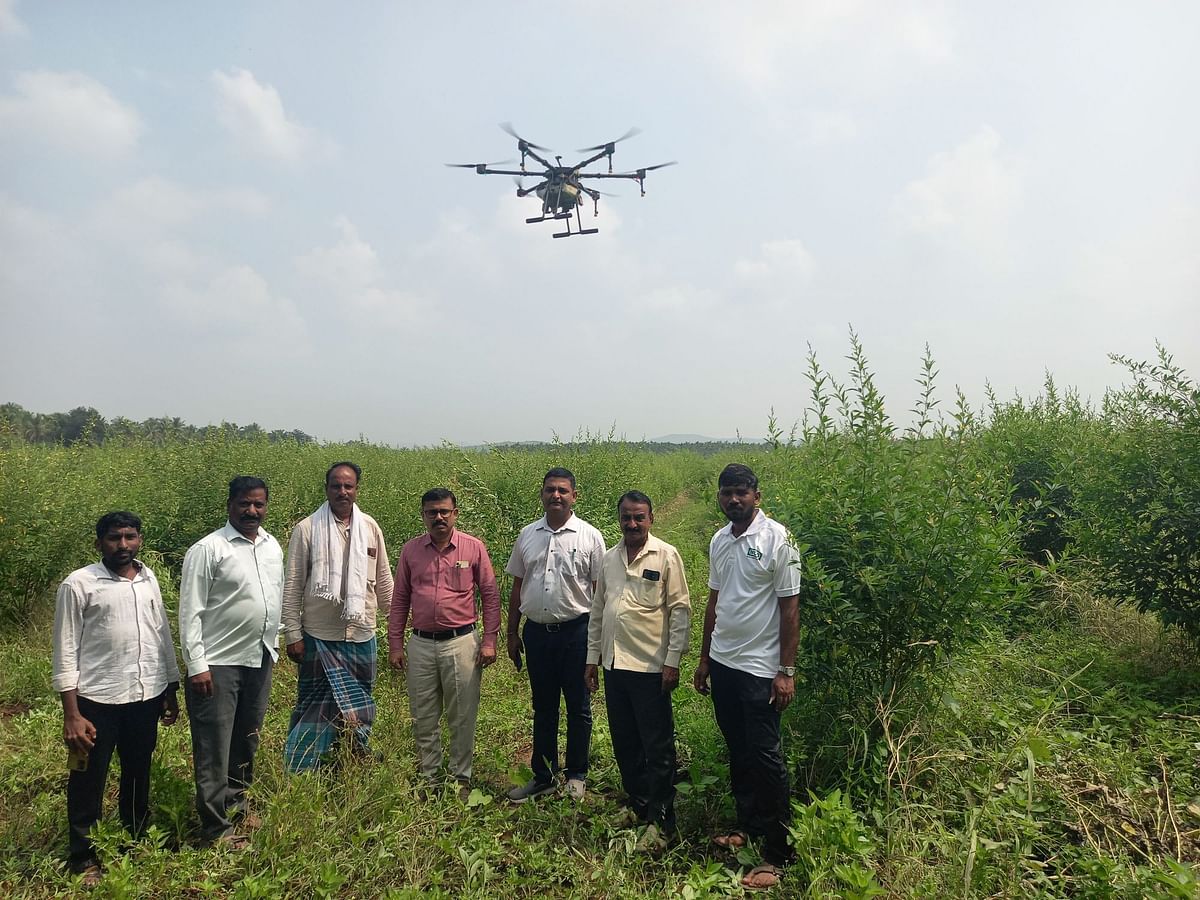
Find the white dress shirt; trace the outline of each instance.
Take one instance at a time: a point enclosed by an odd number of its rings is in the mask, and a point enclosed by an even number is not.
[[[101,562],[76,570],[63,581],[57,593],[53,636],[52,669],[54,690],[61,693],[75,688],[79,695],[98,703],[121,704],[151,700],[163,693],[167,686],[180,680],[169,623],[156,577],[148,567],[140,563],[132,580],[114,574]]]
[[[277,660],[283,578],[283,553],[276,539],[261,528],[253,542],[227,523],[224,527],[207,535],[190,548],[184,558],[180,585],[179,626],[183,657],[189,676],[207,672],[212,665],[261,666],[263,647]]]
[[[570,621],[590,611],[594,584],[598,580],[605,551],[604,539],[596,528],[573,514],[557,531],[550,528],[545,517],[524,527],[517,538],[506,570],[508,574],[522,579],[520,613],[539,625]]]

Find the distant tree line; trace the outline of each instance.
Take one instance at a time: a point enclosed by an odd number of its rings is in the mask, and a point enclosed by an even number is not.
[[[68,411],[44,414],[29,411],[14,403],[0,404],[0,435],[30,443],[69,446],[80,443],[96,445],[131,440],[144,440],[157,444],[201,440],[217,434],[246,439],[265,439],[272,443],[292,441],[302,444],[315,443],[314,437],[300,430],[265,430],[255,422],[245,426],[229,422],[198,427],[187,423],[178,417],[152,417],[139,422],[120,416],[108,420],[94,408],[81,406]]]

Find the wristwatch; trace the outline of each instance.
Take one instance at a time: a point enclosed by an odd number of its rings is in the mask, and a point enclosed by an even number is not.
[[[778,673],[786,676],[793,679],[795,675],[795,666],[779,666]]]

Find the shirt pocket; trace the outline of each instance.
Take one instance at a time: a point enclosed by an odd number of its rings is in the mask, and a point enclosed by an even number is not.
[[[628,577],[629,592],[632,596],[638,608],[646,610],[658,609],[662,604],[661,581],[652,581],[639,575]]]
[[[469,592],[473,589],[474,577],[473,569],[469,564],[465,567],[461,567],[455,563],[451,565],[451,568],[448,580],[452,590],[461,593]]]

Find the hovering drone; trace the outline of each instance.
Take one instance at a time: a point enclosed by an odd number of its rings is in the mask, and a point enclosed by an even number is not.
[[[593,201],[594,215],[598,216],[598,203],[601,195],[613,196],[583,184],[582,179],[621,179],[637,181],[642,195],[645,196],[644,180],[649,171],[677,164],[673,161],[637,169],[631,172],[613,173],[612,160],[616,144],[640,133],[640,129],[632,128],[616,140],[576,151],[595,154],[574,165],[562,165],[562,156],[555,156],[554,164],[536,152],[553,153],[550,149],[531,142],[521,137],[508,122],[499,126],[517,140],[518,149],[521,155],[519,171],[495,167],[513,164],[515,159],[493,163],[445,164],[451,167],[474,169],[480,175],[513,175],[519,198],[534,194],[542,203],[541,215],[525,219],[529,224],[552,220],[563,220],[567,231],[553,233],[554,238],[598,233],[598,228],[583,229],[580,208],[584,195]],[[582,172],[584,168],[606,157],[608,161],[608,172]],[[526,171],[526,157],[531,158],[545,168],[542,173]],[[538,184],[527,188],[522,180],[526,175],[542,178]],[[575,220],[575,231],[571,226],[572,215]]]

